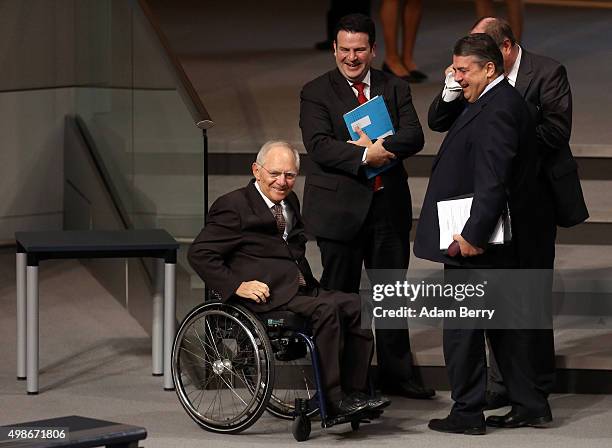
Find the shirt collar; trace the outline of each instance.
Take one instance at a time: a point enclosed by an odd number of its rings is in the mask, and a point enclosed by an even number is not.
[[[522,49],[521,49],[520,45],[517,44],[518,50],[518,54],[516,59],[510,71],[507,76],[509,83],[513,86],[515,86],[520,65],[522,53]]]
[[[276,204],[272,201],[262,192],[259,184],[257,180],[254,182],[256,188],[263,199],[269,208],[273,208]],[[283,200],[279,203],[284,207]]]
[[[482,97],[490,90],[496,85],[500,83],[500,82],[504,80],[504,78],[503,74],[497,77],[497,78],[487,85],[483,92],[482,92],[478,98],[479,99]]]
[[[361,82],[362,82],[368,87],[372,84],[370,83],[371,75],[371,70],[368,70],[368,71],[365,76]],[[352,87],[354,83],[353,81],[347,79],[348,85]]]

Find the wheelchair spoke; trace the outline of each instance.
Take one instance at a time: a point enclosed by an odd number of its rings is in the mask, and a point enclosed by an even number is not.
[[[206,347],[208,347],[214,351],[213,356],[217,356],[220,357],[219,353],[216,347],[217,346],[211,345],[201,338],[198,332],[194,325],[194,332],[196,336],[200,342],[204,351],[206,351]],[[210,336],[213,344],[215,344],[215,340],[211,332]],[[206,335],[206,330],[204,327],[205,337]]]
[[[234,390],[227,382],[222,376],[218,377],[223,381],[231,392],[246,406],[248,406],[248,405]]]
[[[196,347],[201,348],[205,353],[209,353],[206,349],[207,347],[213,350],[214,352],[214,348],[207,343],[202,339],[200,337],[198,333],[197,334],[197,329],[194,329],[194,334],[195,332],[196,337],[200,343],[199,345],[194,341],[191,340],[186,337],[184,341],[195,346]]]
[[[212,363],[208,360],[202,357],[183,347],[180,347],[181,350],[190,354],[200,359],[204,362],[210,364],[212,367]],[[193,365],[198,365],[200,364],[193,363]]]
[[[213,337],[212,331],[210,328],[209,322],[206,319],[205,321],[205,326],[206,324],[205,331],[205,335],[206,333],[206,328],[208,328],[208,331],[213,342],[213,344],[215,344],[212,348],[216,351],[215,352],[219,359],[221,359],[221,356],[219,352]]]

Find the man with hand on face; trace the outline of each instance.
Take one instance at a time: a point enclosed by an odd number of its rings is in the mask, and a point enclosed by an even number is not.
[[[459,275],[471,281],[473,271],[464,268],[513,269],[521,266],[521,261],[531,249],[530,223],[535,212],[534,193],[537,188],[537,163],[535,130],[525,102],[503,76],[503,59],[499,49],[491,37],[485,34],[473,34],[459,40],[454,47],[452,67],[455,81],[461,86],[464,108],[452,123],[435,159],[419,221],[414,247],[416,256],[445,264],[445,276]],[[429,429],[442,432],[473,434],[484,434],[486,429],[483,411],[486,404],[487,373],[484,328],[451,328],[445,325],[443,336],[443,347],[454,403],[448,418],[430,420]],[[553,420],[545,394],[537,388],[529,347],[532,334],[527,331],[504,329],[488,329],[487,334],[503,375],[507,381],[510,401],[513,405],[514,421],[530,426],[543,425]],[[460,256],[453,257],[439,249],[438,201],[473,194],[470,215],[460,234],[454,235],[454,240],[459,244]],[[512,242],[500,245],[487,245],[500,217],[507,207],[511,216]],[[512,299],[497,290],[499,303]]]
[[[336,28],[334,47],[336,68],[306,84],[301,91],[300,125],[304,144],[312,162],[311,170],[306,177],[304,195],[304,216],[307,231],[315,236],[320,249],[323,268],[321,283],[324,287],[352,293],[359,293],[362,263],[368,271],[371,283],[376,283],[375,270],[407,271],[410,251],[409,234],[412,223],[411,201],[406,172],[401,161],[421,150],[424,143],[422,129],[412,104],[409,83],[370,67],[375,54],[375,27],[371,19],[361,14],[352,14],[342,18]],[[424,388],[416,378],[412,360],[407,322],[399,329],[376,329],[376,342],[380,384],[389,392],[412,398],[429,398],[435,394],[434,390]],[[372,142],[361,130],[358,141],[352,141],[342,115],[378,95],[383,96],[395,133]],[[373,179],[366,177],[366,168],[387,166],[398,161]]]
[[[484,17],[475,24],[470,33],[485,33],[492,37],[500,49],[504,63],[504,71],[509,83],[514,86],[525,100],[536,126],[540,188],[538,192],[538,214],[532,219],[530,231],[533,235],[531,249],[521,261],[521,268],[549,270],[548,286],[542,290],[547,292],[539,299],[544,303],[551,303],[552,279],[552,270],[554,266],[556,226],[568,227],[584,222],[588,215],[577,171],[577,165],[572,155],[569,143],[572,119],[572,97],[565,67],[554,60],[528,51],[521,47],[507,21],[493,17]],[[452,75],[448,74],[444,89],[433,102],[429,111],[429,125],[432,130],[445,132],[459,116],[465,105],[459,86],[454,91],[452,83]],[[537,355],[534,359],[538,386],[548,394],[552,392],[555,379],[554,335],[552,328],[535,330],[537,336],[534,341]],[[495,409],[509,404],[506,388],[494,358],[491,355],[487,399],[487,409]],[[499,425],[508,425],[505,421],[499,420]]]
[[[292,191],[299,169],[299,154],[289,143],[282,141],[269,141],[263,145],[252,168],[254,179],[247,186],[222,196],[211,206],[206,225],[190,248],[188,256],[191,265],[209,287],[217,291],[223,300],[237,300],[255,313],[276,310],[289,310],[310,320],[322,370],[324,393],[331,414],[352,414],[389,405],[389,401],[383,398],[370,398],[363,393],[367,388],[367,376],[373,350],[373,337],[370,329],[361,329],[361,305],[359,295],[321,289],[314,278],[305,256],[306,239],[297,196]]]

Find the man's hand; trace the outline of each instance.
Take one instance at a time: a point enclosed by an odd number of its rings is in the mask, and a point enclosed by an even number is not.
[[[242,282],[238,288],[234,293],[240,297],[254,301],[257,303],[265,303],[270,295],[269,288],[267,284],[260,282],[256,280],[251,280],[253,281]]]
[[[479,255],[485,252],[484,250],[478,247],[472,245],[467,241],[459,234],[453,235],[453,240],[459,242],[460,250],[462,257],[469,257]]]
[[[380,138],[375,143],[368,147],[365,161],[367,165],[376,168],[388,164],[391,160],[396,158],[395,154],[392,153],[386,150],[383,145],[384,139]]]
[[[355,130],[359,136],[359,139],[355,141],[350,140],[346,142],[359,146],[368,147],[373,144],[372,143],[372,142],[365,132],[358,127],[356,127]]]

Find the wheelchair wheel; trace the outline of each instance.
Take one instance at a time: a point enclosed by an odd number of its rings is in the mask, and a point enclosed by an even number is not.
[[[305,415],[312,417],[318,413],[318,402],[312,399],[317,394],[317,390],[311,367],[310,356],[306,358],[289,361],[283,361],[275,360],[275,381],[273,390],[267,408],[268,412],[279,418],[289,420],[293,420],[295,416],[295,399],[300,398],[311,401],[311,408]],[[281,372],[287,374],[281,376]]]
[[[261,416],[269,400],[274,382],[274,365],[272,348],[262,325],[254,315],[241,306],[216,303],[207,303],[192,310],[181,324],[173,345],[172,360],[172,373],[179,401],[193,420],[206,430],[221,433],[238,433],[248,428]]]

